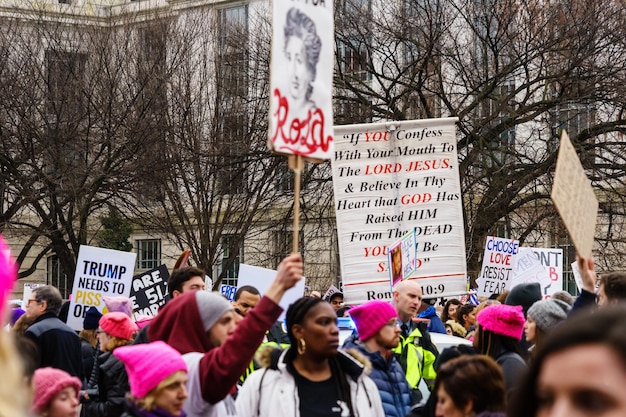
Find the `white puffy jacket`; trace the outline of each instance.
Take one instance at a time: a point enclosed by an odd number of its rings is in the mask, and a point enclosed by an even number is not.
[[[281,354],[279,361],[268,368],[257,370],[249,376],[240,390],[237,397],[236,404],[238,417],[299,417],[299,397],[294,378],[287,369],[288,349]],[[350,388],[352,405],[355,413],[354,417],[385,417],[380,396],[375,384],[364,372],[364,366],[350,355],[342,351],[338,351],[339,364],[346,375]]]

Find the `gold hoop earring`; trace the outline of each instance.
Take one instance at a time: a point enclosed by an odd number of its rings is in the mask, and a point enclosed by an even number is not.
[[[297,342],[297,351],[299,355],[303,355],[305,353],[306,349],[306,344],[304,340],[305,339],[299,339]]]

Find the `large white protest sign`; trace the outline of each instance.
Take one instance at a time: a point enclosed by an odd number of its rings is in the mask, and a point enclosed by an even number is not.
[[[269,143],[270,148],[279,153],[303,156],[314,159],[329,159],[332,155],[333,133],[332,96],[335,38],[334,40],[333,0],[297,2],[285,0],[273,0],[273,28],[270,85],[270,120]]]
[[[83,317],[89,307],[94,306],[103,313],[104,301],[103,296],[118,297],[129,297],[132,283],[136,254],[127,252],[81,245],[79,252],[74,280],[71,303],[68,315],[67,324],[75,330],[81,330],[83,325]]]
[[[376,124],[335,126],[335,150],[332,162],[335,203],[343,285],[346,302],[356,304],[375,299],[392,299],[388,267],[388,248],[410,230],[415,229],[418,256],[415,275],[410,280],[417,280],[423,289],[424,296],[429,298],[466,293],[466,269],[464,232],[456,141],[455,118],[447,118]]]
[[[497,237],[489,236],[486,242],[482,265],[480,275],[476,282],[478,286],[477,291],[477,296],[481,296],[488,297],[494,293],[499,294],[503,292],[507,287],[509,281],[512,277],[517,255],[519,251],[519,241],[512,239],[506,239]]]
[[[550,283],[547,285],[542,285],[542,294],[544,298],[548,298],[556,292],[563,290],[563,250],[558,248],[532,248],[532,249],[538,257],[541,263],[544,267],[550,279]]]
[[[277,271],[273,270],[245,264],[240,264],[239,270],[239,274],[237,283],[239,288],[245,285],[249,285],[255,287],[263,295],[276,277]],[[284,310],[278,320],[282,320],[285,316],[286,311],[289,305],[304,295],[305,279],[303,278],[293,287],[285,292],[279,304]]]

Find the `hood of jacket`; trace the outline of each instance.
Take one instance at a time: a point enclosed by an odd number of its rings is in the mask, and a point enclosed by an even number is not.
[[[355,350],[348,351],[338,350],[337,354],[337,358],[339,365],[345,374],[355,381],[362,375],[367,375],[371,366],[369,360],[362,354]],[[287,367],[293,360],[296,354],[295,350],[289,349],[284,350],[274,347],[266,347],[257,354],[257,361],[264,367],[271,369],[278,370],[282,372],[288,372]]]
[[[171,300],[161,309],[156,317],[152,321],[148,330],[148,337],[150,342],[161,340],[165,342],[177,350],[182,354],[193,352],[206,352],[210,350],[214,347],[211,343],[208,334],[204,329],[204,325],[200,315],[196,297],[194,292],[189,292],[181,295]]]
[[[428,318],[430,319],[434,317],[438,317],[437,314],[435,307],[431,306],[428,307],[417,316],[420,318]]]
[[[380,352],[370,352],[362,341],[356,339],[352,339],[345,342],[342,349],[360,361],[362,357],[365,365],[368,375],[370,371],[369,367],[373,367],[384,370],[388,369],[390,365],[392,356],[386,360]]]

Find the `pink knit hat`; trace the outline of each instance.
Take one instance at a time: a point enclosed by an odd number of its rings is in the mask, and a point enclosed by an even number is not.
[[[131,389],[131,394],[136,398],[143,398],[166,378],[178,371],[183,371],[187,372],[187,367],[180,353],[173,348],[162,341],[158,341],[147,344],[142,344],[119,347],[112,353],[125,364]]]
[[[152,321],[154,317],[149,316],[145,315],[141,315],[136,317],[135,323],[140,331],[142,329],[145,327]]]
[[[77,398],[82,385],[80,380],[64,371],[59,369],[48,367],[36,369],[33,377],[34,393],[34,401],[31,410],[34,414],[40,415],[58,392],[67,387],[73,387],[76,391]]]
[[[100,327],[108,334],[122,339],[129,340],[133,338],[133,334],[138,330],[137,326],[133,323],[129,316],[121,312],[113,312],[103,315],[99,322]]]
[[[376,334],[393,318],[397,318],[397,312],[388,302],[377,300],[373,300],[358,306],[354,307],[349,310],[349,314],[355,322],[360,340],[364,341],[370,338]]]
[[[132,303],[130,299],[126,297],[112,297],[104,296],[103,299],[108,312],[121,312],[125,314],[130,317],[132,316]]]
[[[522,306],[496,305],[491,305],[480,311],[477,317],[477,321],[482,328],[490,331],[496,334],[511,337],[517,340],[521,340],[525,321]]]

